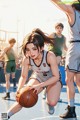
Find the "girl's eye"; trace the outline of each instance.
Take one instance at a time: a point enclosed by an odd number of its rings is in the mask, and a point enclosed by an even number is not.
[[[37,48],[35,47],[33,47],[33,50],[37,50]]]
[[[33,48],[33,50],[37,50],[37,48]]]

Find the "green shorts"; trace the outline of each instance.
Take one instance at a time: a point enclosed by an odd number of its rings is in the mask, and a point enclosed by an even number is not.
[[[53,49],[49,50],[51,51],[57,56],[62,56],[62,51],[61,50],[56,48],[57,49]]]
[[[12,61],[7,61],[6,64],[6,69],[5,67],[6,73],[12,73],[16,71],[16,65],[15,60],[10,60]]]

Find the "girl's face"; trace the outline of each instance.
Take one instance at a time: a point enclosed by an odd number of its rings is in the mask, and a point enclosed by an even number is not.
[[[33,43],[30,43],[26,45],[26,55],[28,55],[31,59],[35,60],[33,59],[37,59],[40,54],[40,47],[38,51],[38,49]]]
[[[61,34],[63,30],[63,28],[59,26],[58,26],[55,28],[56,32],[56,33]]]

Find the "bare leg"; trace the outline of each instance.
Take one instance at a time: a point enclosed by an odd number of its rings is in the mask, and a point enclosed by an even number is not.
[[[55,106],[57,103],[59,99],[61,90],[61,84],[62,83],[58,82],[57,83],[53,85],[48,87],[47,90],[47,100],[48,104],[49,104],[53,106]]]
[[[60,115],[61,118],[67,118],[65,119],[70,118],[76,118],[75,108],[74,104],[75,90],[74,81],[74,77],[75,73],[70,72],[67,68],[66,77],[67,91],[68,101],[67,112],[63,113],[65,114]]]
[[[70,72],[69,71],[67,68],[66,77],[67,90],[68,101],[69,103],[70,99],[74,99],[75,95],[75,91],[74,80],[74,73]]]
[[[80,74],[76,74],[75,77],[75,81],[79,92],[80,94]]]
[[[15,102],[10,108],[8,111],[8,115],[11,111],[12,115],[18,112],[22,109],[22,106],[17,102]],[[10,115],[9,117],[11,117]]]
[[[57,103],[59,99],[60,95],[61,87],[61,83],[59,82],[55,83],[57,84],[50,85],[47,89],[47,104],[48,108],[47,106],[48,112],[49,114],[53,114],[54,112],[54,107]]]
[[[3,97],[1,97],[5,100],[6,99],[10,99],[10,74],[5,74],[6,84],[6,95]]]
[[[9,90],[10,86],[10,74],[5,74],[6,84],[6,90]]]

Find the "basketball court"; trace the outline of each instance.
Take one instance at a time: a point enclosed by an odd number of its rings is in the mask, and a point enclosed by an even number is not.
[[[62,101],[63,102],[58,102],[56,106],[55,107],[55,111],[53,115],[48,114],[47,110],[46,101],[47,100],[43,99],[43,92],[39,94],[38,102],[37,103],[34,107],[30,108],[21,108],[23,109],[16,114],[11,117],[10,120],[60,120],[59,115],[65,112],[65,109],[67,105],[67,98],[66,89],[65,76],[64,67],[62,66],[61,65],[60,69],[62,77],[63,89],[62,87],[60,98]],[[15,96],[16,90],[13,89],[12,82],[11,85],[11,99],[9,100],[3,100],[2,98],[5,94],[5,89],[6,91],[5,84],[4,82],[0,84],[0,113],[2,112],[6,112],[15,101]],[[76,109],[77,119],[78,120],[80,120],[80,94],[79,94],[77,89],[75,85],[75,92],[76,90],[75,99],[75,103]],[[66,119],[69,120],[76,120],[76,119]],[[29,77],[31,73],[29,71]],[[19,74],[18,71],[17,74]],[[17,79],[19,77],[18,75]]]
[[[16,114],[9,119],[12,120],[60,120],[59,115],[63,113],[64,113],[65,109],[67,105],[67,99],[66,90],[66,86],[64,85],[62,89],[60,97],[62,100],[62,102],[58,102],[58,103],[55,108],[55,111],[53,115],[48,114],[46,106],[46,102],[44,101],[47,101],[42,98],[43,93],[42,95],[42,92],[39,96],[39,99],[37,103],[34,107],[30,108],[24,108]],[[0,84],[0,112],[6,112],[9,108],[15,101],[15,96],[16,90],[13,89],[13,87],[11,87],[11,99],[9,100],[3,100],[2,97],[3,96],[5,95],[5,84]],[[75,87],[76,92],[75,103],[76,108],[77,120],[80,120],[80,94],[78,92],[77,88]],[[69,120],[76,120],[74,119],[66,119]]]

